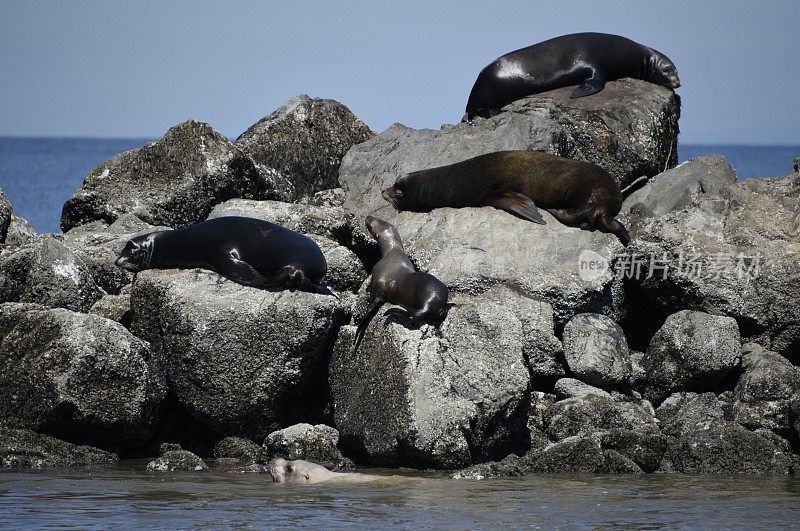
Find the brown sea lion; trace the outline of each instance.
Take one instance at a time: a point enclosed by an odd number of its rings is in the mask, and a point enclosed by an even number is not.
[[[463,121],[471,121],[475,116],[490,117],[498,114],[503,106],[526,96],[572,85],[577,85],[570,98],[578,98],[601,92],[606,82],[626,77],[640,79],[673,89],[681,86],[676,67],[668,57],[653,49],[620,36],[600,33],[578,33],[558,37],[505,54],[486,66],[480,73],[470,93]]]
[[[478,156],[455,164],[412,172],[398,177],[394,185],[382,191],[382,196],[397,209],[423,212],[442,207],[470,207],[493,206],[540,224],[545,223],[536,206],[544,208],[565,225],[615,234],[625,246],[631,240],[624,225],[614,218],[620,211],[623,199],[619,186],[608,173],[597,165],[535,151],[501,151]]]
[[[392,224],[373,216],[366,216],[365,221],[366,227],[378,243],[383,257],[373,268],[371,281],[368,289],[369,299],[367,310],[357,329],[354,345],[354,352],[357,348],[369,322],[385,302],[401,306],[408,312],[412,325],[424,321],[438,321],[445,316],[448,306],[448,287],[431,274],[417,271],[403,248],[401,238],[396,228]]]

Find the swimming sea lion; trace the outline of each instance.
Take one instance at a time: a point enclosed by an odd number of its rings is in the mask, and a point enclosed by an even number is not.
[[[138,236],[128,241],[115,262],[117,266],[132,272],[148,269],[187,268],[202,268],[212,270],[229,279],[242,285],[260,288],[288,287],[316,293],[337,295],[320,283],[327,272],[327,264],[323,254],[315,242],[306,236],[276,224],[253,218],[231,216],[211,219],[180,229],[154,232]]]
[[[662,53],[621,36],[599,33],[578,33],[558,37],[505,54],[488,65],[480,73],[470,93],[463,121],[471,121],[475,116],[490,117],[498,114],[503,106],[526,96],[572,85],[579,85],[571,95],[573,99],[597,93],[603,89],[606,82],[626,77],[640,79],[673,89],[681,86],[675,65]]]
[[[373,481],[390,476],[371,475],[356,473],[347,473],[333,472],[318,464],[303,460],[294,460],[288,461],[281,458],[273,458],[267,465],[275,483],[294,483],[313,484],[325,482],[335,482],[360,483]]]
[[[357,329],[354,344],[355,352],[370,321],[385,302],[402,306],[408,313],[412,324],[422,321],[435,321],[444,317],[448,307],[448,287],[431,274],[417,271],[403,248],[401,238],[396,228],[392,224],[373,216],[366,216],[365,221],[366,226],[379,245],[383,257],[373,268],[371,281],[368,289],[369,300],[366,312]]]
[[[586,230],[598,230],[614,234],[627,246],[630,238],[624,225],[614,218],[620,211],[623,199],[619,186],[608,173],[597,165],[535,151],[501,151],[478,156],[455,164],[408,173],[398,177],[394,185],[382,191],[383,197],[397,209],[425,212],[440,207],[468,207],[493,206],[534,222],[545,224],[536,206],[544,208],[565,225],[578,226]]]

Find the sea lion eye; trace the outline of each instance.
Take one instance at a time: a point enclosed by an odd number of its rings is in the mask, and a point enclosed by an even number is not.
[[[402,198],[403,194],[403,192],[401,189],[397,188],[395,190],[395,196],[398,198]]]

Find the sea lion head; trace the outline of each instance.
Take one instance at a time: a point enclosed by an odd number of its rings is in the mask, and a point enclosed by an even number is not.
[[[398,211],[408,210],[409,198],[409,193],[406,181],[406,175],[400,176],[392,186],[383,190],[381,194],[383,198],[391,204]]]
[[[332,474],[329,470],[318,464],[302,460],[287,460],[280,458],[274,458],[268,462],[269,471],[275,483],[315,483],[329,478]]]
[[[134,237],[127,242],[115,262],[116,266],[131,272],[136,273],[142,270],[149,268],[153,253],[154,245],[154,237],[155,233],[151,233]]]
[[[681,84],[676,67],[672,61],[665,55],[655,50],[650,49],[650,56],[648,60],[648,67],[649,81],[671,89],[675,89],[681,86]]]
[[[365,225],[372,236],[380,243],[385,241],[390,242],[399,243],[401,240],[400,234],[394,225],[384,220],[368,214],[365,219]]]

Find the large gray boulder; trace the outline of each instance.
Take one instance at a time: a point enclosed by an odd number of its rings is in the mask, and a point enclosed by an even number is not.
[[[647,208],[635,207],[633,195],[627,199],[625,208],[630,207],[629,223],[634,239],[625,253],[635,258],[641,271],[633,280],[650,305],[667,314],[684,309],[693,309],[734,318],[738,323],[743,337],[789,358],[796,364],[800,363],[800,285],[795,280],[800,274],[800,233],[797,229],[797,212],[800,207],[800,173],[780,178],[756,179],[730,184],[730,171],[721,164],[712,165],[699,161],[685,164],[687,173],[691,165],[704,190],[687,204],[678,203],[676,209],[659,214],[648,215]],[[654,185],[666,175],[654,177]],[[712,181],[716,183],[713,187],[705,188]]]
[[[545,432],[551,440],[557,441],[577,435],[589,435],[612,429],[618,429],[648,431],[658,431],[658,424],[656,418],[647,407],[636,402],[619,401],[599,395],[589,394],[583,396],[565,399],[556,402],[545,412],[544,419]]]
[[[531,373],[557,371],[561,347],[553,332],[552,309],[548,304],[524,297],[509,289],[495,289],[478,297],[457,293],[451,294],[452,307],[443,323],[436,328],[428,323],[410,329],[404,317],[380,311],[367,328],[361,345],[355,353],[352,348],[353,327],[343,327],[331,361],[329,375],[335,424],[340,432],[343,448],[371,463],[386,466],[457,468],[527,450],[530,440],[526,429]]]
[[[542,450],[533,453],[526,458],[531,462],[531,470],[540,473],[572,473],[595,474],[634,474],[641,473],[642,469],[631,459],[612,449],[603,448],[601,436],[597,435],[576,435],[552,444]]]
[[[241,199],[235,199],[216,206],[209,215],[209,219],[227,216],[242,216],[260,219],[281,225],[290,229],[307,235],[318,244],[326,259],[328,270],[323,283],[339,291],[356,291],[368,275],[358,256],[351,249],[364,249],[367,244],[362,231],[354,229],[355,221],[352,216],[339,207],[316,206],[275,201],[257,201]]]
[[[12,220],[12,207],[10,201],[4,191],[0,187],[0,244],[5,243],[9,227]]]
[[[353,463],[341,453],[338,447],[339,439],[339,432],[335,429],[324,424],[312,425],[305,423],[301,423],[274,432],[268,435],[264,442],[261,458],[264,462],[276,457],[290,460],[300,459],[320,464],[330,469],[346,469],[353,468]]]
[[[439,130],[415,130],[398,123],[371,139],[353,147],[342,161],[338,178],[346,194],[345,207],[363,217],[370,213],[389,220],[395,214],[378,192],[394,183],[396,178],[403,173],[455,163],[486,153],[507,150],[537,150],[597,164],[606,169],[622,187],[642,175],[654,175],[676,164],[679,100],[672,91],[640,80],[624,79],[607,83],[602,92],[590,98],[569,99],[571,88],[562,88],[528,97],[510,104],[498,116],[455,125],[445,125]]]
[[[30,430],[11,427],[0,423],[0,469],[32,469],[78,467],[90,467],[94,468],[113,465],[118,459],[117,455],[89,446],[72,444],[49,436],[40,434]]]
[[[564,329],[563,335],[564,355],[570,370],[576,378],[589,384],[604,387],[629,387],[632,373],[631,358],[624,332],[613,320],[603,315],[586,313],[577,315],[568,322]]]
[[[743,371],[734,390],[733,397],[733,419],[749,429],[764,428],[786,432],[790,429],[789,409],[792,396],[800,390],[800,370],[783,357],[751,342],[743,347],[742,360]]]
[[[254,462],[258,459],[261,453],[261,447],[256,443],[248,439],[237,437],[226,437],[218,442],[213,449],[214,456],[218,459],[232,459],[237,461]]]
[[[703,312],[684,310],[669,316],[663,325],[653,337],[643,359],[643,363],[648,379],[644,396],[655,403],[659,403],[673,393],[679,391],[711,391],[719,387],[723,381],[741,363],[741,346],[739,330],[736,321],[730,317],[710,315]]]
[[[18,417],[22,425],[72,442],[89,444],[118,451],[127,451],[139,448],[147,442],[159,417],[166,388],[160,369],[152,358],[149,344],[131,334],[118,323],[92,315],[78,313],[63,309],[50,309],[39,305],[7,303],[0,305],[0,416]]]
[[[344,105],[333,100],[314,98],[302,94],[290,100],[278,109],[253,125],[236,140],[236,145],[252,157],[259,166],[259,170],[271,174],[275,171],[286,185],[282,195],[285,200],[294,200],[306,195],[311,195],[322,190],[338,187],[339,166],[343,157],[352,146],[371,138],[374,134],[370,128],[360,120]]]
[[[672,395],[662,402],[656,411],[656,415],[662,425],[663,432],[672,436],[679,436],[686,433],[690,433],[707,428],[712,422],[724,420],[725,414],[722,403],[714,393],[709,392],[701,394],[689,392],[680,392]]]
[[[490,207],[477,208],[441,208],[429,213],[402,212],[393,219],[401,235],[407,252],[421,269],[435,275],[451,289],[477,295],[501,284],[515,290],[522,296],[546,301],[553,306],[557,327],[562,327],[576,313],[592,312],[613,316],[620,315],[622,299],[621,283],[607,266],[590,272],[582,267],[587,260],[607,264],[623,248],[615,237],[606,233],[584,231],[562,225],[546,212],[542,214],[548,225],[542,226]]]
[[[12,213],[5,240],[5,246],[21,246],[37,236],[36,232],[30,223],[25,219]]]
[[[11,247],[3,250],[0,254],[0,302],[25,302],[36,303],[51,307],[61,307],[76,311],[86,312],[103,295],[103,291],[97,285],[86,262],[64,245],[56,236],[45,235],[33,239],[20,247]]]
[[[101,164],[87,176],[79,189],[64,204],[61,219],[61,229],[66,232],[76,226],[97,220],[111,223],[124,214],[133,213],[149,224],[182,227],[203,220],[215,204],[234,197],[275,198],[275,193],[259,176],[252,160],[220,133],[207,124],[192,119],[170,128],[163,137],[138,149],[122,153]]]
[[[149,472],[197,471],[202,471],[209,468],[200,457],[190,451],[177,448],[164,451],[160,457],[148,463],[145,469]]]
[[[189,413],[213,431],[223,435],[239,435],[258,441],[274,430],[297,421],[314,420],[320,416],[325,388],[325,365],[339,326],[344,319],[343,304],[332,296],[296,291],[268,291],[242,286],[208,270],[147,270],[138,274],[131,291],[132,331],[151,342],[165,370],[172,394]]]

